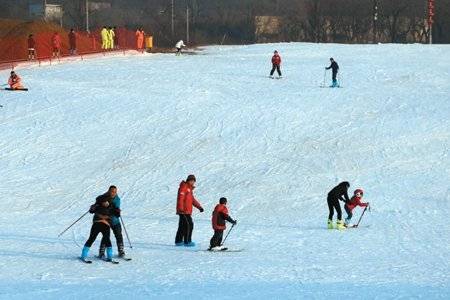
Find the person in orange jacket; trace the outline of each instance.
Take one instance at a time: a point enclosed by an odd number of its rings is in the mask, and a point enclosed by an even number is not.
[[[136,32],[136,33],[137,49],[139,51],[143,51],[144,38],[145,34],[145,33],[142,28],[139,28]]]
[[[227,199],[222,196],[219,201],[214,210],[212,216],[212,226],[214,230],[214,234],[210,241],[210,245],[209,250],[216,251],[223,250],[222,245],[223,233],[226,228],[226,220],[234,225],[237,224],[237,221],[232,219],[229,215],[227,206]]]
[[[60,56],[61,42],[61,38],[58,32],[55,32],[52,37],[52,41],[53,55],[52,55],[55,59],[55,57],[59,58]]]
[[[10,76],[8,82],[9,85],[11,89],[15,90],[24,89],[24,88],[22,85],[21,78],[13,71],[11,71]]]
[[[194,205],[201,212],[205,211],[204,210],[199,202],[195,198],[193,194],[193,190],[195,189],[195,185],[196,179],[194,175],[189,175],[186,180],[181,182],[178,191],[176,212],[179,217],[179,222],[175,240],[175,245],[178,246],[194,247],[195,243],[192,240],[192,234],[194,225],[191,217]]]

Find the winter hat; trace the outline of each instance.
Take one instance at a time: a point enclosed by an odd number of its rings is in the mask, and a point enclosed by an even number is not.
[[[227,202],[227,198],[223,197],[221,197],[219,201],[220,204],[226,204]]]
[[[195,175],[191,175],[193,174],[189,175],[188,176],[186,180],[187,182],[192,180],[193,181],[197,182],[196,181],[196,179]]]
[[[358,194],[359,193],[360,193],[362,197],[364,193],[363,189],[359,188],[354,191],[354,195]]]

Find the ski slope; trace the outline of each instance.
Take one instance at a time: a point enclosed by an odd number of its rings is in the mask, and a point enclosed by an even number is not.
[[[450,45],[347,45],[292,43],[244,46],[207,47],[194,56],[154,55],[110,57],[18,70],[30,92],[26,93],[0,91],[0,192],[2,196],[0,230],[0,299],[219,299],[450,299]],[[58,234],[85,212],[93,201],[112,184],[117,185],[122,199],[123,217],[134,248],[125,250],[134,260],[114,265],[95,260],[92,265],[83,265],[77,259],[88,236],[92,220],[89,214],[59,239]],[[210,214],[221,196],[228,197],[230,214],[239,221],[227,241],[227,246],[243,252],[215,253],[175,248],[173,244],[178,221],[174,211],[178,183],[192,172],[197,176],[196,196],[205,208],[205,213],[194,212],[194,239],[205,250],[212,235]],[[351,190],[362,186],[373,209],[363,217],[360,228],[343,231],[325,230],[328,213],[325,194],[343,179],[351,182]],[[342,76],[340,89],[320,88],[331,56],[340,64]],[[284,79],[269,80],[270,58],[275,48],[281,53]],[[96,255],[99,238],[89,254]],[[8,71],[0,71],[0,78],[8,78]],[[354,219],[358,219],[362,209],[356,208]],[[326,84],[330,84],[331,73],[326,73]]]

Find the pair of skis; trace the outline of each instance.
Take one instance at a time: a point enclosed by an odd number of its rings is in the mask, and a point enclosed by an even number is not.
[[[109,260],[96,256],[100,260],[106,261],[104,262],[109,262],[113,264],[119,264],[119,261],[113,259]],[[92,260],[80,258],[81,261],[87,264],[92,264],[93,262]],[[121,259],[125,261],[130,261],[133,259],[126,257],[119,257],[119,259]]]
[[[370,210],[369,206],[366,206],[361,215],[357,223],[358,224],[355,224],[351,226],[347,226],[343,225],[347,228],[358,228],[359,224],[360,224],[361,220],[363,217],[367,209],[369,208],[369,210]]]

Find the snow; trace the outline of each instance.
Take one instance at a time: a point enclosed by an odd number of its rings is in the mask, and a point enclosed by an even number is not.
[[[0,192],[2,196],[0,236],[0,299],[141,299],[343,299],[450,299],[450,239],[449,230],[450,200],[450,45],[347,45],[292,43],[244,46],[208,47],[194,56],[154,55],[107,57],[18,70],[30,91],[26,93],[0,92]],[[95,260],[92,265],[81,264],[77,259],[88,236],[92,219],[89,214],[60,238],[58,234],[85,212],[96,196],[104,192],[110,184],[118,185],[122,199],[123,217],[134,248],[125,250],[134,260],[114,265]],[[351,182],[351,189],[362,187],[373,209],[365,214],[360,228],[341,231],[326,229],[327,212],[326,193],[343,179]],[[205,213],[194,212],[194,240],[201,244],[198,249],[175,248],[173,242],[178,220],[175,214],[175,200],[179,182],[192,172],[198,177],[196,195],[205,208]],[[211,235],[210,214],[221,196],[228,197],[231,216],[239,221],[225,244],[232,249],[245,249],[241,252],[211,253],[197,250],[207,248]],[[319,88],[330,56],[340,63],[343,89]],[[268,79],[271,54],[276,48],[282,55],[283,80]],[[91,257],[97,253],[99,238],[91,250]],[[354,220],[358,219],[362,210],[357,207]],[[8,71],[0,71],[0,78],[7,78]],[[327,72],[326,85],[331,82]]]

